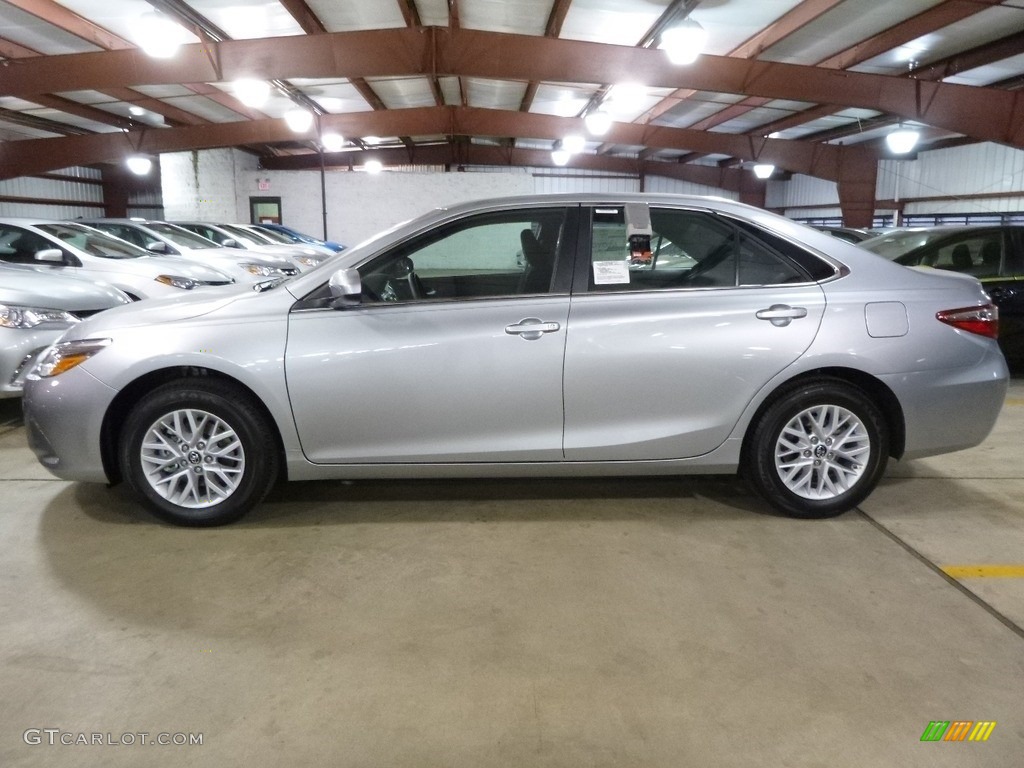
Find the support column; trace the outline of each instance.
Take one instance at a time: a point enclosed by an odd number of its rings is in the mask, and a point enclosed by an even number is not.
[[[752,171],[745,170],[740,172],[739,181],[739,198],[740,202],[760,208],[766,208],[766,201],[767,181],[759,179],[754,175]]]
[[[838,190],[844,225],[850,227],[872,227],[874,218],[878,167],[877,159],[860,154],[844,153],[842,158],[838,183]]]

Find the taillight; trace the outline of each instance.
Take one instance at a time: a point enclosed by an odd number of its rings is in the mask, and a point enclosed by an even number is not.
[[[940,311],[936,314],[936,318],[940,321],[961,330],[994,339],[998,338],[998,309],[993,303],[980,306]]]

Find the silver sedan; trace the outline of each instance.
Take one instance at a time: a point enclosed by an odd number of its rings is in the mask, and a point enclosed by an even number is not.
[[[69,328],[87,317],[116,306],[129,304],[131,300],[125,293],[111,286],[61,275],[40,273],[28,267],[11,266],[0,262],[0,398],[21,396],[24,382],[34,360]]]
[[[258,504],[278,479],[740,473],[774,508],[796,517],[827,517],[851,508],[871,493],[891,457],[908,459],[967,448],[984,441],[1001,409],[1008,373],[996,341],[998,313],[973,277],[912,270],[773,214],[728,201],[689,196],[535,196],[487,201],[436,211],[339,254],[306,274],[253,288],[217,288],[187,298],[113,310],[75,326],[39,361],[26,387],[25,408],[30,443],[43,465],[60,478],[100,483],[126,481],[152,513],[177,524],[212,525],[234,521]]]

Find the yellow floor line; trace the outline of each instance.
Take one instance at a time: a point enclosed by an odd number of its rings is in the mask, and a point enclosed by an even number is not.
[[[1005,405],[1018,406],[1024,405],[1024,399],[1018,398],[1007,398],[1005,401]]]
[[[1024,578],[1024,565],[953,565],[942,567],[942,571],[951,577],[956,578]]]

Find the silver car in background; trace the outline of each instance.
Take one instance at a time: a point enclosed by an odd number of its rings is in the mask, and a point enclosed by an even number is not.
[[[181,525],[212,525],[233,521],[257,505],[277,479],[587,476],[740,472],[773,507],[795,517],[828,517],[852,508],[872,492],[890,457],[909,459],[975,446],[988,436],[1003,402],[1009,375],[996,342],[998,314],[976,279],[964,276],[911,270],[779,216],[730,201],[692,197],[581,195],[501,199],[438,210],[339,254],[308,273],[258,288],[113,310],[76,326],[38,362],[26,386],[25,411],[30,444],[44,466],[60,478],[100,483],[125,480],[154,514]]]
[[[236,225],[194,221],[174,221],[175,225],[208,239],[223,247],[252,251],[265,257],[282,258],[290,259],[303,271],[312,268],[331,255],[313,247],[290,244],[274,243],[262,236]]]
[[[90,316],[113,307],[132,303],[125,293],[107,285],[60,275],[40,273],[31,269],[0,264],[0,398],[21,396],[25,377],[37,357],[69,328]]]
[[[253,283],[276,277],[293,275],[299,271],[289,260],[242,253],[232,249],[224,248],[209,240],[179,227],[163,222],[134,219],[114,219],[83,219],[83,223],[133,244],[152,254],[184,260],[213,267],[231,276],[238,283]]]
[[[176,295],[198,288],[229,285],[234,281],[229,275],[211,267],[176,259],[153,256],[145,250],[80,223],[20,218],[0,218],[0,262],[30,266],[39,271],[83,278],[111,284],[136,299]]]

